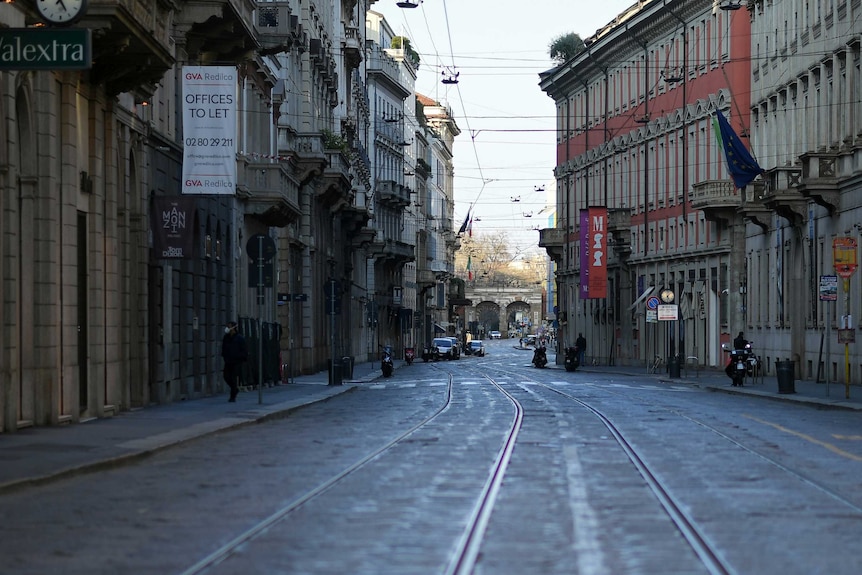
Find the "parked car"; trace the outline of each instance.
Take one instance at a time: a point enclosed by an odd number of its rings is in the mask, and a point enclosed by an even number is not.
[[[466,352],[467,354],[476,356],[485,357],[485,348],[484,344],[482,340],[472,340],[468,345]]]
[[[494,330],[489,332],[489,337],[492,339],[501,339],[501,333],[498,331]]]
[[[434,338],[432,345],[438,350],[439,358],[449,360],[456,359],[455,352],[456,354],[455,347],[451,338],[443,337],[439,338]]]

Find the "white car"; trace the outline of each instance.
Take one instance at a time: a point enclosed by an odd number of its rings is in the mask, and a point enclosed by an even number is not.
[[[489,334],[490,339],[501,339],[501,334],[499,331],[493,330],[495,331],[490,331]]]

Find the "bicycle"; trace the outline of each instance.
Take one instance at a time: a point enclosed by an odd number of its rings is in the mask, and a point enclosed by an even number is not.
[[[660,356],[656,354],[653,364],[649,368],[649,373],[656,374],[661,366],[664,364],[664,359]]]

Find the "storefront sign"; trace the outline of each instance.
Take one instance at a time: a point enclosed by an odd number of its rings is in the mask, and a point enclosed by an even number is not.
[[[0,30],[0,70],[76,70],[89,69],[92,64],[92,54],[91,31],[87,28],[8,28]]]

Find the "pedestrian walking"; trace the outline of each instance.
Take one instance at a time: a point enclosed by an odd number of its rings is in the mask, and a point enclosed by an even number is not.
[[[578,350],[578,357],[579,365],[583,366],[586,365],[585,360],[585,353],[587,346],[587,339],[580,332],[577,338],[575,344]]]
[[[238,332],[238,327],[236,322],[231,321],[226,324],[222,345],[222,357],[224,361],[224,368],[223,373],[224,379],[230,389],[230,395],[229,402],[235,402],[239,390],[238,381],[242,364],[248,360],[248,352],[244,336]]]

